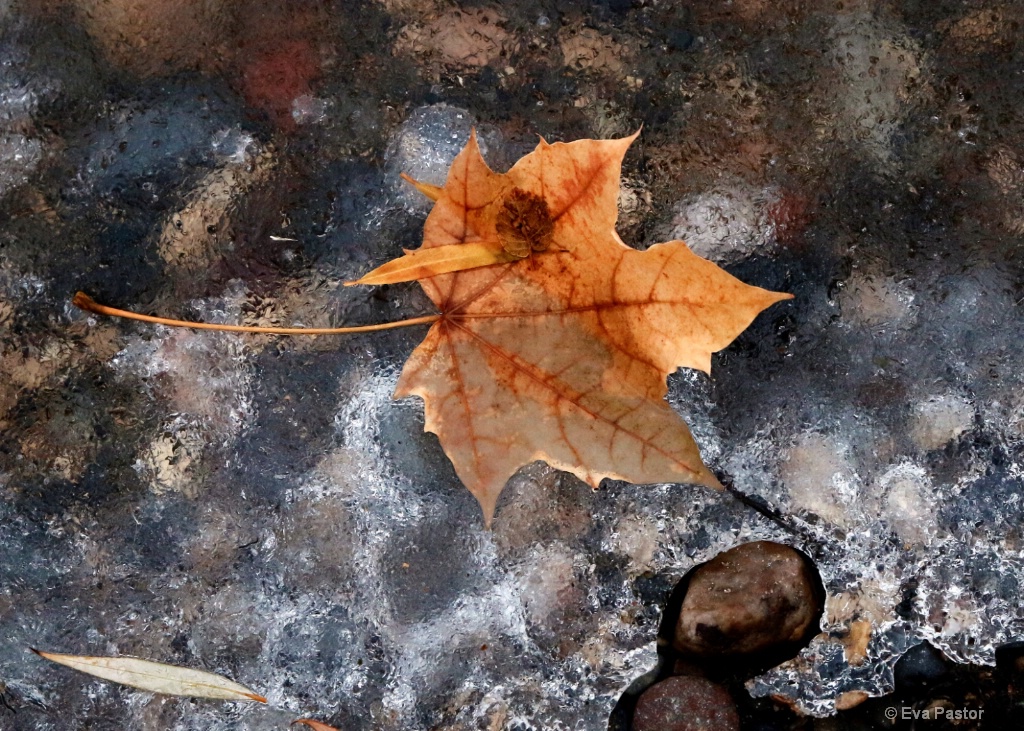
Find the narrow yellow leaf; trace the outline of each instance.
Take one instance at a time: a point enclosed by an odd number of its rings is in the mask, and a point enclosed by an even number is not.
[[[336,728],[315,720],[306,718],[301,718],[294,721],[289,725],[303,724],[316,731],[339,731]]]
[[[520,258],[508,252],[497,243],[476,242],[476,243],[452,244],[408,252],[403,256],[386,263],[355,281],[346,282],[345,286],[360,285],[376,285],[419,280],[443,274],[514,261]]]
[[[420,182],[405,173],[401,173],[400,177],[415,187],[420,192],[431,200],[436,202],[443,191],[442,187]]]
[[[110,657],[80,656],[43,652],[33,648],[33,652],[46,659],[96,677],[152,692],[173,695],[237,701],[250,700],[266,703],[266,698],[237,683],[217,674],[129,657]]]

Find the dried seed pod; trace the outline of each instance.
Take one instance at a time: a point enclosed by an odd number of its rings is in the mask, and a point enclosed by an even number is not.
[[[532,193],[513,187],[506,197],[496,220],[496,230],[503,249],[511,255],[519,259],[527,257],[533,252],[545,251],[551,245],[554,223],[546,201]]]

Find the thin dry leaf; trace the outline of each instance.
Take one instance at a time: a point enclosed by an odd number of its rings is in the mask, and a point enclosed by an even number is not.
[[[290,724],[292,725],[299,724],[303,724],[316,731],[339,731],[336,728],[312,719],[303,718],[301,719],[297,719]]]
[[[46,659],[96,677],[152,692],[173,695],[237,701],[250,700],[266,703],[266,698],[237,683],[217,674],[129,657],[109,657],[81,656],[44,652],[32,648],[33,652]]]
[[[405,173],[401,173],[400,177],[404,180],[412,185],[420,192],[432,201],[437,201],[443,193],[442,187],[418,181]]]
[[[680,366],[710,371],[711,354],[727,346],[764,308],[791,296],[746,285],[674,240],[639,252],[625,245],[615,231],[621,160],[636,135],[616,140],[541,144],[505,174],[494,173],[483,160],[474,134],[452,165],[426,221],[422,248],[412,254],[482,244],[510,253],[516,260],[488,267],[471,267],[420,279],[420,284],[442,314],[405,365],[394,396],[424,398],[426,429],[436,434],[464,484],[478,498],[489,525],[501,489],[517,469],[538,459],[573,474],[595,487],[606,477],[638,483],[678,482],[721,487],[705,464],[685,423],[665,400],[667,375]]]
[[[452,245],[412,251],[377,268],[355,281],[345,282],[345,286],[360,285],[377,285],[413,281],[448,273],[514,261],[519,257],[504,250],[501,246],[491,242],[477,242]]]

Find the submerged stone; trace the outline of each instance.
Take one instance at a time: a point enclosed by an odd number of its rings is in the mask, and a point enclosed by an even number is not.
[[[731,731],[740,729],[738,712],[728,691],[719,685],[703,678],[692,676],[675,676],[657,683],[642,694],[638,700],[633,722],[633,731]]]

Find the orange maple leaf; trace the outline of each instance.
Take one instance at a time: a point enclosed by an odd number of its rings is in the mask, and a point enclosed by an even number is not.
[[[489,526],[504,483],[522,466],[540,459],[597,487],[604,477],[637,483],[680,482],[722,487],[704,463],[685,423],[666,403],[667,375],[682,366],[710,372],[711,354],[727,346],[765,307],[792,296],[746,285],[676,241],[654,245],[642,253],[625,245],[615,231],[621,160],[636,135],[618,140],[541,144],[505,174],[494,173],[483,160],[474,135],[453,162],[444,188],[411,181],[436,203],[426,221],[422,247],[384,265],[352,285],[418,280],[441,314],[384,324],[331,328],[285,328],[197,323],[139,314],[98,304],[80,291],[72,302],[86,311],[168,325],[213,330],[310,335],[364,332],[431,323],[431,330],[406,362],[394,397],[419,396],[425,401],[426,429],[436,434],[462,481],[478,500]]]
[[[540,459],[597,487],[605,477],[637,483],[682,482],[722,488],[703,461],[686,424],[666,403],[667,375],[682,366],[710,372],[711,354],[727,346],[765,307],[792,296],[746,285],[674,240],[639,252],[623,244],[615,230],[621,160],[636,135],[616,140],[548,144],[544,140],[506,174],[495,173],[484,162],[474,135],[453,162],[444,188],[417,185],[436,202],[426,221],[421,250],[470,244],[478,251],[505,252],[512,261],[431,276],[431,271],[419,271],[421,286],[442,313],[405,365],[394,397],[419,396],[425,401],[426,429],[436,434],[462,481],[480,502],[488,526],[504,483],[522,466]]]

